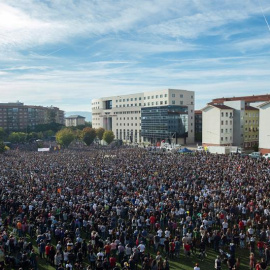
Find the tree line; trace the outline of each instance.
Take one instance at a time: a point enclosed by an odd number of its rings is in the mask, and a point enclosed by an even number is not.
[[[7,148],[5,142],[9,142],[12,144],[19,144],[32,143],[38,140],[51,140],[55,138],[57,143],[66,148],[72,141],[77,140],[83,141],[87,146],[91,145],[97,138],[99,141],[104,140],[108,145],[113,141],[115,136],[112,131],[107,131],[102,128],[95,129],[91,127],[90,123],[83,126],[65,128],[63,125],[57,125],[52,126],[46,125],[40,125],[36,127],[35,131],[27,132],[20,132],[22,131],[8,133],[0,126],[0,152],[4,152]]]

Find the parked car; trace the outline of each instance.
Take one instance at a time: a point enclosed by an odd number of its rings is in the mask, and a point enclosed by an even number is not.
[[[260,152],[252,152],[252,153],[248,155],[252,158],[259,159],[261,157]]]
[[[262,156],[262,157],[268,160],[269,158],[270,160],[270,153],[267,153]]]

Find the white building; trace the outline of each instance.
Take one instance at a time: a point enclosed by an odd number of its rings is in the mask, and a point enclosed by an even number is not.
[[[202,144],[205,146],[224,146],[233,144],[233,116],[234,110],[226,105],[208,105],[202,109],[202,124],[203,122],[202,131]]]
[[[126,95],[106,97],[92,100],[92,122],[93,128],[103,127],[107,130],[112,130],[117,138],[115,139],[120,139],[131,142],[142,142],[142,141],[154,143],[164,139],[173,140],[178,143],[194,143],[194,109],[195,95],[193,91],[173,89],[166,89],[157,91],[139,93]],[[177,132],[173,132],[173,123],[171,126],[169,121],[165,123],[166,116],[175,114],[175,118],[178,118],[178,125],[185,126],[186,130],[185,135],[175,139]],[[147,128],[150,128],[153,136],[152,139],[150,136]],[[159,128],[163,128],[164,133],[159,133]],[[160,119],[164,119],[163,123],[158,124]],[[145,115],[143,120],[142,118],[142,110]],[[152,118],[152,124],[148,123]],[[156,130],[153,131],[155,123]],[[181,111],[182,107],[186,110]],[[181,115],[181,117],[177,117],[177,115]],[[143,138],[142,134],[145,134]]]
[[[85,117],[78,115],[72,115],[70,116],[65,118],[65,126],[69,127],[74,126],[85,125]]]
[[[270,120],[269,121],[270,115],[270,101],[268,101],[258,106],[259,110],[260,110],[259,127],[259,149],[262,154],[269,153],[270,153],[270,124],[269,126]]]

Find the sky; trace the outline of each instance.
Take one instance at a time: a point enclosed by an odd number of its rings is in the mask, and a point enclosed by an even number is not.
[[[11,102],[20,101],[27,105],[55,106],[66,111],[91,111],[91,100],[95,98],[171,88],[195,91],[195,109],[201,109],[214,98],[247,95],[270,94],[270,0],[262,0],[142,0],[18,0],[0,0],[0,102]]]

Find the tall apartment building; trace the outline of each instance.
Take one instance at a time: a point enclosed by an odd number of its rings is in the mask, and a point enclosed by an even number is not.
[[[270,127],[269,123],[270,113],[270,101],[268,101],[258,106],[260,111],[259,128],[260,126],[259,139],[259,149],[262,154],[269,153],[270,153]]]
[[[202,109],[202,120],[203,124],[202,135],[202,142],[203,146],[228,146],[233,145],[233,125],[234,109],[229,107],[225,105],[210,105],[210,104]]]
[[[194,108],[195,96],[193,91],[173,89],[162,90],[125,95],[106,97],[92,100],[92,124],[93,128],[103,127],[104,129],[113,131],[117,139],[121,139],[128,142],[143,142],[156,143],[165,140],[177,143],[194,143]]]
[[[35,127],[36,125],[50,123],[52,120],[60,124],[64,124],[64,111],[63,111],[56,107],[44,107],[40,106],[24,105],[24,103],[18,102],[14,103],[0,103],[0,127],[4,128],[7,132],[14,131],[28,131]]]

